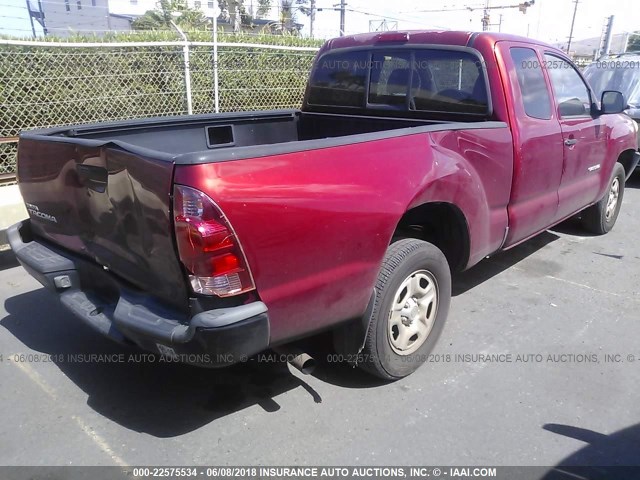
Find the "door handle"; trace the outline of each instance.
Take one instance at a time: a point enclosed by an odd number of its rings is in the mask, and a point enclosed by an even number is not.
[[[108,173],[106,169],[107,168],[84,164],[76,164],[76,170],[81,184],[85,185],[86,187],[99,193],[104,193],[106,189]]]
[[[567,146],[572,146],[576,144],[577,144],[577,139],[568,139],[564,141],[564,144]]]

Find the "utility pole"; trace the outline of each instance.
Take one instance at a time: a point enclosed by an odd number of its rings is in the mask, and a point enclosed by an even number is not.
[[[521,13],[526,14],[528,8],[532,7],[535,3],[536,0],[527,0],[522,3],[512,5],[490,6],[490,0],[485,0],[485,5],[483,8],[483,13],[481,21],[482,21],[483,31],[488,31],[491,26],[498,25],[500,31],[501,30],[502,20],[503,15],[500,15],[500,23],[496,24],[490,24],[490,10],[501,10],[505,9],[518,8]],[[471,7],[466,7],[467,10],[472,11],[478,9]]]
[[[316,10],[316,0],[310,0],[310,37],[313,38],[314,36],[314,26]]]
[[[575,5],[574,10],[571,26],[570,33],[568,41],[567,50],[567,54],[569,55],[570,54],[570,50],[573,37],[574,26],[578,8],[579,0],[574,0]]]
[[[483,31],[488,31],[489,29],[489,25],[490,19],[489,10],[490,0],[486,0],[485,4],[485,8],[484,10],[482,19]]]
[[[611,48],[611,44],[613,33],[613,25],[615,16],[613,15],[608,18],[606,30],[602,55],[609,55]]]
[[[341,0],[340,5],[340,36],[344,36],[345,32],[345,28],[346,6],[346,0]]]

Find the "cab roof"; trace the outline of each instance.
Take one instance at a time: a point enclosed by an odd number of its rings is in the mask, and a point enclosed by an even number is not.
[[[560,52],[557,48],[545,43],[531,38],[514,35],[492,32],[449,31],[435,30],[405,30],[401,31],[375,32],[358,34],[335,38],[327,41],[321,51],[342,48],[364,47],[378,45],[418,45],[422,44],[443,45],[448,45],[464,47],[472,47],[480,43],[488,43],[491,48],[499,41],[509,41],[536,45]]]

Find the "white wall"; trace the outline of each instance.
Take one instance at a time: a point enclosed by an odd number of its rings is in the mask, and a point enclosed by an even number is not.
[[[41,3],[45,18],[46,27],[49,35],[61,36],[65,36],[75,32],[86,34],[94,33],[100,35],[113,28],[110,22],[108,0],[48,0]],[[120,30],[129,30],[127,22],[117,24]]]
[[[129,15],[142,15],[149,10],[154,10],[157,6],[157,0],[109,0],[109,7],[111,12],[113,13]],[[217,4],[217,0],[210,1],[206,0],[187,0],[189,5],[194,8],[199,4],[201,9],[206,17],[212,17],[214,11],[213,7]]]

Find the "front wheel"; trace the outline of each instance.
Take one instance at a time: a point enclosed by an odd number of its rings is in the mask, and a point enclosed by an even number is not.
[[[617,219],[621,206],[624,194],[625,176],[625,172],[623,166],[616,162],[607,192],[599,202],[586,209],[582,214],[583,225],[588,231],[599,235],[607,233],[612,229]]]
[[[425,362],[428,354],[434,346],[442,330],[449,311],[451,295],[451,275],[447,261],[443,253],[432,244],[417,239],[403,239],[390,245],[385,255],[376,285],[375,298],[360,366],[374,375],[387,380],[394,380],[407,376]]]

